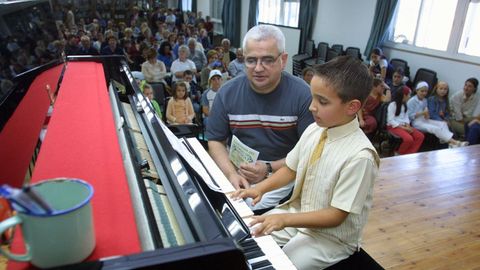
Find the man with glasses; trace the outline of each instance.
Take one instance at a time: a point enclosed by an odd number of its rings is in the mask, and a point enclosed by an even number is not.
[[[258,25],[249,30],[243,39],[243,50],[245,61],[245,74],[240,75],[224,84],[215,99],[209,118],[209,122],[206,132],[210,154],[225,175],[236,189],[248,187],[263,180],[284,165],[284,159],[288,152],[293,148],[305,129],[313,120],[309,107],[311,100],[309,87],[303,80],[283,71],[286,64],[288,55],[285,51],[285,38],[283,34],[277,27],[269,25]],[[230,160],[227,148],[230,144],[233,134],[243,143],[259,152],[258,162],[252,164],[243,164],[236,168]],[[258,214],[276,205],[289,194],[292,185],[264,194],[261,202],[251,208]]]

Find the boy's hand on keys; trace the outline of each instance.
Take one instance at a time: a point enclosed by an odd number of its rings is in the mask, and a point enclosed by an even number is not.
[[[258,190],[254,188],[249,188],[247,189],[240,189],[235,191],[230,195],[232,199],[237,200],[247,198],[251,198],[253,199],[251,204],[254,206],[260,201],[263,194]]]

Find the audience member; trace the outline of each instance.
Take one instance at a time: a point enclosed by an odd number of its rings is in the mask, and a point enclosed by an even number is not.
[[[202,94],[201,102],[200,103],[202,110],[203,122],[205,128],[207,126],[208,118],[210,111],[213,106],[213,102],[222,84],[222,73],[218,70],[213,69],[215,70],[211,70],[209,75],[208,82],[208,87],[206,91]]]
[[[191,70],[185,70],[183,79],[186,84],[188,94],[192,102],[194,109],[195,112],[199,117],[201,112],[201,107],[200,102],[202,94],[202,89],[193,79],[195,75],[194,74]],[[200,117],[197,118],[200,119]]]
[[[218,59],[218,52],[215,50],[210,50],[207,54],[207,63],[201,71],[200,76],[200,85],[205,91],[208,87],[208,81],[209,75],[212,70],[221,68],[222,65]]]
[[[480,144],[480,119],[478,118],[476,118],[465,125],[466,139],[469,144],[469,145]]]
[[[298,269],[323,269],[347,258],[359,250],[362,237],[362,231],[366,223],[372,204],[373,188],[380,161],[375,149],[359,127],[356,115],[372,87],[372,82],[368,71],[359,60],[346,56],[340,56],[323,65],[315,66],[316,72],[311,84],[312,100],[310,108],[316,123],[309,125],[294,148],[286,156],[286,164],[270,177],[252,188],[235,192],[234,197],[252,197],[255,204],[269,191],[295,181],[295,186],[291,199],[284,204],[261,216],[254,216],[250,226],[254,226],[252,234],[258,236],[270,234]]]
[[[292,149],[308,125],[313,122],[312,116],[308,110],[311,99],[308,87],[301,79],[283,71],[287,61],[288,56],[285,50],[285,38],[283,34],[277,27],[270,25],[257,25],[249,30],[243,40],[247,76],[238,76],[224,84],[215,99],[209,117],[206,133],[209,151],[214,160],[236,189],[246,188],[253,184],[259,183],[271,173],[283,167],[286,154]],[[229,159],[227,148],[231,141],[232,136],[236,136],[243,143],[259,152],[258,161],[252,164],[242,164],[237,169]],[[276,205],[289,194],[292,184],[266,194],[261,202],[255,205],[253,209],[265,209]]]
[[[186,84],[183,82],[178,82],[174,84],[173,89],[172,97],[168,102],[166,114],[167,121],[171,124],[192,124],[195,115],[192,103],[189,97],[188,97]]]
[[[432,95],[427,99],[428,108],[430,119],[440,121],[444,121],[448,123],[450,118],[449,95],[449,87],[447,83],[443,81],[439,81],[435,87],[434,87]]]
[[[377,47],[373,49],[370,55],[369,69],[372,76],[374,77],[378,77],[387,82],[387,84],[391,82],[392,78],[393,69],[391,65],[389,64],[387,59],[384,55],[382,49],[381,49]]]
[[[195,39],[193,38],[189,38],[188,41],[188,47],[190,52],[189,55],[189,59],[193,61],[195,65],[197,71],[196,75],[200,77],[200,72],[207,62],[207,58],[202,50],[196,49],[196,45],[197,43]]]
[[[232,60],[228,66],[228,70],[229,74],[232,78],[244,73],[245,71],[245,64],[244,60],[243,49],[242,48],[238,48],[236,52],[236,59]]]
[[[163,41],[161,44],[159,49],[158,60],[162,61],[165,65],[168,72],[170,71],[171,67],[172,64],[175,59],[175,58],[171,49],[171,46],[169,42],[167,41]]]
[[[447,123],[443,121],[434,120],[430,119],[426,97],[429,89],[429,85],[423,81],[419,81],[415,87],[416,91],[416,95],[409,99],[407,103],[407,113],[411,123],[413,127],[423,132],[431,133],[432,134],[439,138],[441,144],[449,143],[449,146],[452,147],[464,146],[468,143],[458,141],[453,138],[453,133],[449,129]]]
[[[236,59],[236,54],[232,51],[231,50],[230,45],[230,40],[226,38],[224,38],[221,42],[222,47],[224,52],[223,57],[224,58],[220,59],[224,64],[224,66],[228,67],[231,61],[232,61]]]
[[[108,46],[106,46],[101,50],[101,54],[104,55],[124,55],[123,49],[118,46],[117,39],[112,35],[111,35],[107,37]]]
[[[314,69],[311,67],[307,67],[302,70],[302,77],[305,82],[310,85],[312,79],[314,75]]]
[[[405,76],[404,75],[404,70],[401,68],[397,68],[393,73],[391,82],[388,83],[391,93],[392,96],[395,96],[397,91],[402,91],[405,85],[404,80]],[[412,90],[409,87],[410,91]]]
[[[410,91],[407,87],[403,87],[402,91],[397,91],[395,96],[393,97],[393,101],[388,105],[387,114],[387,130],[393,134],[394,134],[402,139],[402,142],[396,154],[409,154],[418,152],[418,151],[422,144],[424,139],[423,133],[414,128],[410,125],[410,121],[407,112],[407,106],[406,102],[410,99]]]
[[[148,83],[144,83],[146,84],[143,84],[143,94],[149,99],[151,104],[158,116],[162,119],[162,111],[160,106],[154,98],[153,88]]]
[[[373,78],[373,87],[369,95],[365,101],[362,108],[358,112],[359,125],[366,135],[370,136],[374,135],[378,125],[377,120],[375,116],[375,112],[379,105],[384,102],[390,102],[391,98],[391,94],[387,84],[385,84],[384,81],[378,78]]]
[[[80,41],[81,45],[77,51],[76,55],[77,54],[80,55],[99,55],[98,50],[92,46],[89,36],[85,35],[81,37]]]
[[[141,71],[144,76],[146,81],[151,85],[154,90],[155,98],[159,104],[163,107],[164,104],[165,94],[167,84],[165,78],[167,74],[166,69],[164,63],[157,59],[157,51],[153,48],[149,48],[146,55],[147,61],[144,62],[141,67]]]
[[[186,45],[182,45],[179,49],[179,58],[175,60],[172,64],[171,68],[171,72],[173,77],[173,82],[175,82],[179,80],[179,79],[183,79],[184,71],[187,70],[191,70],[195,75],[197,72],[196,67],[194,62],[189,59],[188,60],[189,53],[189,49]],[[194,81],[196,82],[196,78],[194,77]]]
[[[476,108],[480,107],[479,103],[480,97],[476,94],[478,86],[478,80],[472,77],[466,80],[463,89],[463,91],[459,91],[453,94],[451,100],[451,104],[453,115],[453,117],[450,122],[451,127],[455,134],[461,137],[465,136],[465,130],[464,125],[469,122],[473,120],[473,118],[480,115],[480,112],[475,112]]]

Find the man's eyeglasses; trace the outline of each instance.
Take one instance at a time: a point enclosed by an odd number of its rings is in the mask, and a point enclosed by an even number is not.
[[[257,64],[260,59],[260,64],[264,67],[269,67],[273,66],[278,59],[283,53],[281,53],[276,57],[270,56],[260,57],[262,58],[250,57],[246,57],[245,60],[245,65],[250,68],[256,67]]]

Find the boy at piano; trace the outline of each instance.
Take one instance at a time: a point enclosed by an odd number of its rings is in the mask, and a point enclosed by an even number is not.
[[[295,179],[294,190],[290,200],[261,216],[254,216],[250,224],[253,236],[270,235],[274,238],[298,269],[322,269],[347,258],[360,249],[362,230],[366,223],[372,200],[374,180],[377,174],[379,165],[379,157],[371,143],[360,128],[356,114],[362,107],[372,87],[372,79],[367,68],[359,61],[348,56],[341,56],[323,65],[317,66],[311,84],[312,101],[309,108],[315,120],[305,131],[294,148],[286,157],[286,164],[267,179],[248,189],[239,190],[233,193],[232,198],[253,198],[252,204],[258,203],[264,194],[287,184]]]

